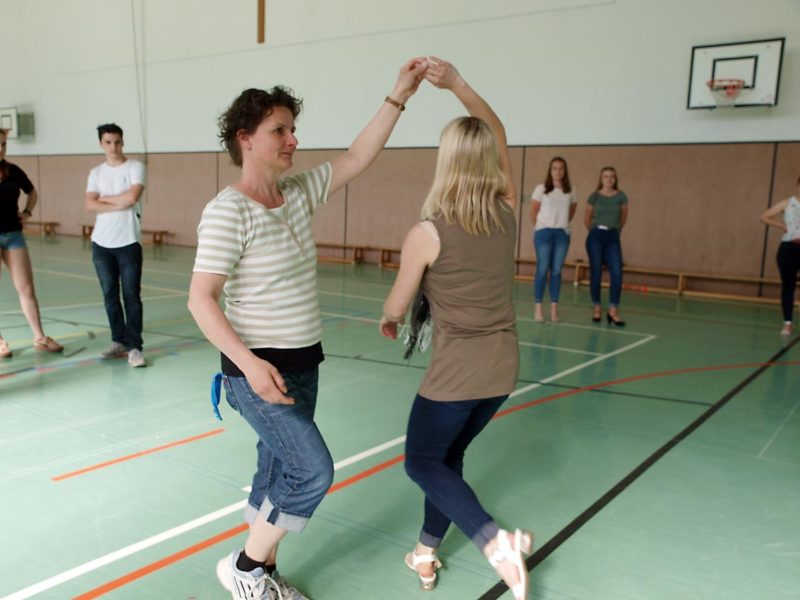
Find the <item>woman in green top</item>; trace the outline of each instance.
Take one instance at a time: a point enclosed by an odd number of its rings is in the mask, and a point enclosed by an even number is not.
[[[584,223],[589,231],[586,243],[590,269],[590,292],[593,305],[592,321],[601,322],[602,314],[600,295],[603,263],[607,265],[610,277],[610,297],[609,308],[606,316],[608,323],[617,326],[624,326],[625,322],[621,320],[618,313],[622,284],[622,255],[620,243],[620,232],[627,219],[628,213],[628,199],[624,192],[619,191],[616,170],[612,167],[603,167],[597,189],[588,197],[588,203],[584,216]]]

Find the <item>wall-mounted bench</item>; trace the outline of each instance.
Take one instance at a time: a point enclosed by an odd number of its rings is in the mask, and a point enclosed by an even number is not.
[[[151,229],[142,229],[142,235],[151,235],[151,243],[154,245],[162,245],[164,242],[166,237],[173,234],[167,230]],[[90,239],[93,231],[94,225],[86,224],[81,225],[82,231],[81,236],[86,239]]]
[[[59,222],[43,221],[34,221],[28,220],[25,224],[25,230],[27,231],[31,228],[33,228],[41,235],[51,236],[55,235]]]

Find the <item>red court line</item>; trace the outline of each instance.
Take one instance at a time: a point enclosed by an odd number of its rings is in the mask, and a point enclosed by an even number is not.
[[[245,523],[230,529],[143,567],[73,598],[73,600],[91,600],[105,594],[196,553],[247,530],[250,526]],[[390,467],[403,460],[404,456],[400,455],[344,480],[332,486],[326,494],[331,494]]]
[[[114,459],[81,469],[64,474],[52,477],[52,481],[56,482],[97,470],[116,464],[158,452],[178,446],[183,445],[225,432],[224,427],[201,434],[135,453]]]
[[[245,523],[211,537],[172,555],[166,557],[130,573],[123,577],[100,586],[73,599],[74,600],[91,600],[107,593],[124,585],[207,548],[247,530],[249,526]]]
[[[800,361],[782,361],[769,363],[749,363],[689,368],[679,369],[638,375],[581,387],[517,405],[496,413],[493,420],[527,408],[596,389],[643,380],[691,373],[748,368],[759,368],[765,366],[795,366],[800,365]]]
[[[767,366],[793,366],[800,365],[800,361],[784,361],[771,363],[751,363],[680,369],[634,376],[587,386],[559,393],[513,407],[497,413],[494,418],[498,418],[525,408],[545,403],[595,389],[635,381],[682,374],[718,370],[726,370]],[[79,596],[74,597],[73,600],[91,600],[171,564],[196,553],[246,530],[248,525],[242,524],[167,557],[138,569]],[[404,454],[395,457],[333,485],[327,493],[331,494],[386,469],[404,460]]]

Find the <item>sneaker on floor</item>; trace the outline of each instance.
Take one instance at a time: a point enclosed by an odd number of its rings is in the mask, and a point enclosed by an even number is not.
[[[110,346],[100,354],[102,359],[112,359],[121,357],[127,354],[127,348],[122,344],[118,342],[113,342]]]
[[[145,367],[147,363],[141,351],[137,349],[133,349],[128,352],[128,362],[130,366],[135,368],[140,367]]]
[[[311,600],[306,596],[304,595],[296,588],[289,584],[287,580],[281,576],[277,570],[275,570],[272,575],[272,579],[275,585],[281,594],[280,598],[283,600]]]
[[[235,565],[239,555],[240,551],[236,550],[224,557],[217,563],[216,572],[218,578],[223,587],[231,593],[234,600],[282,600],[272,581],[261,567],[249,572],[244,572],[237,569]]]

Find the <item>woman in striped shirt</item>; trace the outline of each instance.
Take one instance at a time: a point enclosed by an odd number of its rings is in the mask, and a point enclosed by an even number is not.
[[[220,118],[220,138],[236,165],[243,167],[239,181],[223,190],[205,207],[198,229],[198,249],[190,288],[189,309],[206,337],[222,352],[222,379],[228,401],[258,433],[257,466],[245,515],[251,529],[243,550],[235,550],[217,564],[217,576],[234,598],[281,598],[295,600],[306,598],[277,574],[275,567],[278,544],[288,531],[302,531],[333,481],[332,459],[314,421],[319,363],[323,360],[320,317],[316,291],[316,251],[311,229],[311,215],[332,194],[366,169],[383,148],[409,98],[414,94],[428,66],[425,59],[416,58],[403,65],[392,92],[346,152],[312,170],[285,178],[298,144],[294,125],[303,103],[284,88],[245,90]],[[224,290],[226,305],[224,313],[217,303]]]

